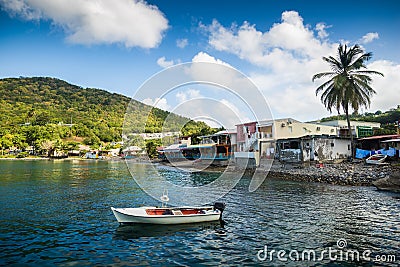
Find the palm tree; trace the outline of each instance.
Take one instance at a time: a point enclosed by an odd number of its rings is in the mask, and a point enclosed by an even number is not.
[[[351,139],[351,152],[353,157],[354,153],[353,140],[353,135],[351,130],[349,112],[351,107],[356,113],[361,106],[369,107],[372,95],[376,93],[370,85],[372,80],[371,74],[384,76],[380,72],[368,70],[365,64],[372,56],[371,52],[366,53],[361,49],[359,45],[355,45],[349,48],[345,45],[339,44],[337,58],[331,56],[327,57],[323,57],[323,60],[329,64],[332,70],[331,72],[318,73],[313,76],[312,81],[325,77],[330,78],[316,89],[316,95],[321,93],[321,101],[330,112],[335,108],[339,113],[342,108],[346,116],[347,123]]]

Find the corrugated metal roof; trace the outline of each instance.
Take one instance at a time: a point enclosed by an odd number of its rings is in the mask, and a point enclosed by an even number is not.
[[[375,136],[367,137],[359,139],[360,140],[375,140],[388,138],[392,138],[392,139],[396,138],[400,138],[400,135],[396,134],[391,134],[393,135],[385,135]]]
[[[400,142],[400,138],[396,139],[392,139],[383,141],[381,142]]]

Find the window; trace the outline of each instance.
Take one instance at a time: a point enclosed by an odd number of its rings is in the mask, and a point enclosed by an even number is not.
[[[300,147],[300,143],[297,141],[291,141],[290,144],[290,149],[299,149]]]
[[[357,126],[357,129],[358,137],[366,137],[371,136],[373,135],[373,131],[372,127],[364,126]]]

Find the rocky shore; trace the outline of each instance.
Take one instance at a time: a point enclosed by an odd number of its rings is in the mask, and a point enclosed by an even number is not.
[[[347,162],[335,164],[323,164],[322,166],[314,165],[307,166],[291,165],[284,165],[278,162],[274,162],[271,167],[268,173],[268,177],[290,180],[327,183],[338,185],[370,186],[372,186],[374,181],[383,178],[388,177],[396,171],[400,170],[399,164],[368,165],[363,162],[357,162],[349,163]],[[256,170],[256,173],[265,173],[267,170],[261,167]]]
[[[335,163],[324,163],[323,165],[311,164],[307,166],[296,164],[292,165],[288,164],[283,164],[276,160],[269,164],[262,164],[255,170],[249,170],[245,171],[252,174],[263,176],[267,175],[268,178],[288,180],[310,182],[317,182],[338,185],[367,186],[374,186],[373,182],[383,178],[387,178],[400,171],[400,163],[376,165],[369,165],[362,161]],[[172,164],[165,162],[160,162],[160,164],[167,166],[182,168],[189,171],[218,172],[236,172],[240,169],[232,163],[228,167],[219,166],[202,166],[188,162],[180,162]]]

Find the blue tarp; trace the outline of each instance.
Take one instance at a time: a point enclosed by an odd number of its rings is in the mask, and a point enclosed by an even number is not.
[[[377,151],[364,150],[360,149],[357,148],[355,157],[359,159],[365,158],[375,154],[382,154],[393,157],[394,156],[396,155],[396,149],[394,148],[389,148],[388,150],[384,149],[381,149]]]
[[[356,153],[355,157],[359,159],[362,159],[371,155],[371,151],[369,150],[364,150],[356,148]]]
[[[380,153],[388,156],[392,157],[396,155],[396,149],[394,148],[390,148],[387,150],[383,149],[379,150]]]

